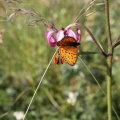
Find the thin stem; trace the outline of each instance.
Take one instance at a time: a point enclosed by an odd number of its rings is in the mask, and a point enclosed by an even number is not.
[[[100,54],[100,52],[96,52],[88,51],[81,51],[80,50],[79,55],[85,55],[92,54],[90,55],[95,54]]]
[[[68,25],[66,28],[66,29],[72,27],[77,26],[78,27],[79,26],[84,28],[89,34],[97,47],[101,53],[105,58],[108,56],[105,52],[101,45],[96,39],[89,29],[84,25],[79,23],[75,23]]]
[[[107,105],[108,109],[108,120],[112,120],[112,91],[111,87],[112,77],[112,57],[113,59],[112,47],[110,53],[111,54],[107,59],[107,103],[108,107]]]
[[[106,30],[107,34],[108,46],[108,52],[109,56],[107,58],[107,100],[108,114],[108,120],[112,120],[112,91],[111,87],[112,77],[112,62],[113,54],[112,41],[111,34],[110,25],[109,10],[109,0],[105,0],[105,7],[106,21]]]
[[[103,94],[107,97],[106,93],[105,92],[101,86],[100,85],[96,78],[93,74],[90,69],[85,63],[79,55],[79,57],[80,59],[83,64],[91,75],[95,81],[98,85]],[[120,120],[120,118],[117,112],[114,107],[113,105],[112,108],[118,120]]]
[[[88,67],[85,63],[79,55],[79,57],[80,59],[83,64],[91,75],[101,90],[104,95],[106,96],[106,94],[102,87],[101,86],[96,78]]]
[[[49,63],[42,76],[36,89],[32,97],[27,109],[24,116],[23,120],[25,120],[26,116],[31,105],[36,94],[41,84],[46,73],[55,55],[58,50],[58,48],[53,55],[53,56]]]
[[[73,22],[73,23],[77,22],[80,17],[80,15],[83,11],[90,3],[90,1],[81,9],[76,18]]]
[[[106,21],[106,31],[107,33],[108,45],[112,45],[111,31],[110,24],[109,10],[109,0],[105,0],[105,7]]]
[[[118,47],[116,46],[120,45],[120,34],[118,37],[112,45],[113,48]]]

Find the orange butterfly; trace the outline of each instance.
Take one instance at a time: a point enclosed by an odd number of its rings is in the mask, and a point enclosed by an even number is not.
[[[78,50],[77,46],[81,43],[77,43],[75,39],[73,37],[65,36],[61,41],[57,42],[57,46],[59,46],[58,53],[63,59],[64,57],[64,59],[69,65],[74,66],[77,60],[78,56]],[[60,59],[62,58],[57,58]]]

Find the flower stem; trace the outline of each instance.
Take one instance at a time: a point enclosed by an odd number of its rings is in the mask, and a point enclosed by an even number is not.
[[[26,111],[25,112],[23,119],[24,120],[25,120],[27,114],[33,101],[38,90],[41,84],[46,73],[47,72],[50,65],[54,57],[58,50],[58,48],[53,55],[51,59],[44,72],[38,84],[32,97]]]
[[[112,90],[111,88],[112,76],[112,61],[113,55],[112,50],[111,48],[110,54],[111,54],[107,59],[107,100],[108,114],[108,120],[112,120],[112,92],[111,94]]]
[[[108,52],[109,56],[107,58],[107,100],[108,114],[108,120],[112,120],[112,91],[111,87],[112,77],[112,64],[113,52],[112,43],[111,34],[110,25],[109,10],[109,0],[105,0],[105,7],[106,21],[106,30],[107,34],[108,46]]]
[[[111,31],[110,27],[110,23],[109,10],[109,0],[105,0],[105,7],[106,21],[106,25],[107,35],[108,41],[108,45],[112,45]]]

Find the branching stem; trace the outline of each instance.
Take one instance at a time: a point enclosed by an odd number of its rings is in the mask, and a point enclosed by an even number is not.
[[[109,0],[105,0],[105,9],[106,19],[105,17],[106,21],[106,29],[108,44],[108,52],[109,56],[107,58],[107,100],[108,114],[108,120],[112,120],[112,91],[111,87],[112,79],[112,63],[113,53],[112,42],[111,33],[110,24],[109,9]]]

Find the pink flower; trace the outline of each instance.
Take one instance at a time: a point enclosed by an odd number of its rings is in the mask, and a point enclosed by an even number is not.
[[[69,28],[65,29],[64,28],[60,30],[54,30],[54,31],[50,29],[49,28],[46,32],[46,36],[48,43],[51,47],[55,47],[56,46],[58,41],[62,40],[65,36],[69,36],[74,38],[76,41],[76,42],[80,42],[81,40],[81,33],[80,29],[76,28],[76,35],[74,31]]]

